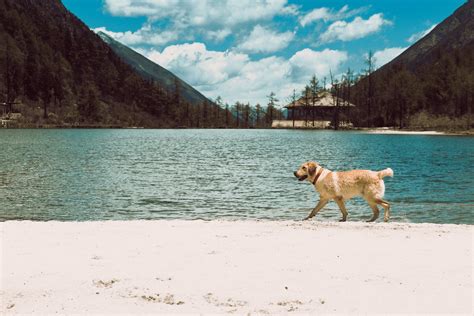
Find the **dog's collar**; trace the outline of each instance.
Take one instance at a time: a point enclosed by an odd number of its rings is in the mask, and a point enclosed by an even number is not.
[[[314,180],[312,181],[313,185],[315,185],[318,179],[321,175],[322,174],[324,169],[322,167],[316,174]]]

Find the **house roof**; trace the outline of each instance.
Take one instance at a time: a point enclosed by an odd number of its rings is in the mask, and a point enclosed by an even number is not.
[[[330,92],[324,91],[319,93],[318,98],[315,103],[314,106],[317,107],[332,107],[336,106],[337,100],[338,99],[339,99],[339,104],[342,105],[347,106],[354,107],[355,105],[351,103],[346,103],[343,99],[339,98],[335,98]],[[283,107],[288,108],[293,108],[304,107],[305,105],[304,98],[302,97],[296,101],[294,105],[290,103]],[[309,101],[309,106],[313,106],[311,102],[311,97]]]

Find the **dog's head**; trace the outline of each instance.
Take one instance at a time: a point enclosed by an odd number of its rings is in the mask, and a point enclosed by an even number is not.
[[[306,162],[302,164],[298,170],[294,172],[295,177],[300,181],[302,181],[308,178],[308,177],[312,177],[315,175],[317,168],[319,164],[315,162],[310,161],[312,162]]]

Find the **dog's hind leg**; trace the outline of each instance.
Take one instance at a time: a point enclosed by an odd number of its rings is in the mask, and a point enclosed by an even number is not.
[[[339,198],[335,198],[335,200],[339,207],[342,214],[342,220],[341,218],[340,222],[345,222],[347,218],[348,213],[345,207],[344,201],[340,196]]]
[[[379,210],[376,204],[373,204],[371,203],[369,204],[372,209],[373,212],[373,216],[366,222],[374,222],[379,216]]]
[[[326,199],[320,199],[320,200],[316,206],[311,212],[304,220],[307,220],[315,216],[328,202],[328,200]]]
[[[384,209],[384,221],[387,223],[390,217],[390,204],[386,201],[382,199],[378,199],[377,198],[376,203],[381,205]]]

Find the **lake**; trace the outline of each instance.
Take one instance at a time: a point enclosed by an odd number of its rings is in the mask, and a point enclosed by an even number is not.
[[[73,221],[102,220],[163,219],[246,219],[299,220],[306,216],[319,199],[309,182],[297,182],[292,173],[305,160],[314,160],[332,170],[365,169],[379,170],[390,167],[394,170],[395,178],[385,178],[386,190],[385,198],[392,203],[392,222],[416,222],[474,224],[474,137],[403,135],[382,135],[352,132],[286,130],[145,130],[141,129],[51,130],[38,129],[26,130],[0,130],[0,220],[50,220]],[[349,221],[367,220],[373,214],[364,200],[358,198],[347,202]],[[314,219],[333,222],[341,217],[336,203],[330,202]]]

